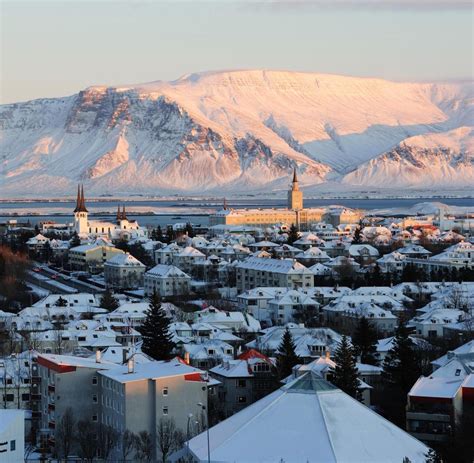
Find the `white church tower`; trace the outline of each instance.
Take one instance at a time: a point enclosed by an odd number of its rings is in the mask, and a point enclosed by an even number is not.
[[[78,186],[77,198],[76,203],[76,207],[74,210],[74,227],[76,232],[80,235],[86,234],[89,232],[88,221],[88,211],[85,205],[84,191],[83,186],[80,187]]]
[[[303,209],[303,193],[299,190],[299,186],[296,171],[296,167],[294,170],[292,185],[291,190],[288,191],[288,210],[299,211]]]

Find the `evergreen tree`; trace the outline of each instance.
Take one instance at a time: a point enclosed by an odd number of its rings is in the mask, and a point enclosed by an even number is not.
[[[154,265],[154,261],[150,255],[143,246],[142,244],[138,243],[134,243],[128,247],[128,252],[134,257],[146,266],[148,267],[152,267]]]
[[[81,245],[81,241],[77,233],[78,232],[74,232],[72,237],[70,241],[70,246],[71,248],[76,247]]]
[[[170,321],[161,306],[160,298],[156,292],[150,297],[149,308],[146,312],[146,317],[140,329],[142,336],[143,343],[142,347],[142,351],[156,360],[168,360],[172,358],[175,345],[172,340],[172,336],[169,331],[169,327]]]
[[[162,229],[160,225],[159,225],[156,227],[157,228],[152,230],[151,237],[153,240],[163,242],[164,239]]]
[[[399,425],[403,425],[405,421],[404,411],[405,407],[407,394],[421,373],[419,365],[416,358],[416,352],[414,344],[409,336],[409,332],[404,321],[401,320],[396,330],[392,349],[390,349],[385,358],[383,366],[382,379],[386,401],[382,405],[390,419]]]
[[[358,225],[354,232],[353,241],[352,239],[352,244],[360,244],[362,243],[361,234],[361,227],[362,226]]]
[[[295,346],[292,335],[287,326],[283,335],[281,343],[278,348],[277,359],[277,367],[279,378],[282,379],[288,377],[292,372],[293,367],[300,362],[300,358],[296,354],[295,350]]]
[[[48,262],[49,262],[52,256],[52,249],[49,241],[46,241],[44,245],[42,251],[42,255],[41,257],[43,261]]]
[[[172,226],[170,225],[168,225],[166,233],[166,241],[167,243],[171,243],[175,238],[175,233]]]
[[[101,297],[100,302],[100,307],[105,309],[109,312],[110,312],[117,309],[120,305],[118,299],[115,297],[110,289],[106,289],[106,290]]]
[[[185,232],[189,238],[193,238],[195,235],[194,230],[191,223],[189,222],[187,222],[185,228]]]
[[[68,304],[66,299],[61,296],[56,300],[55,305],[57,307],[66,307]]]
[[[360,358],[361,363],[363,363],[378,366],[378,360],[376,355],[377,337],[377,332],[369,322],[366,317],[361,317],[359,321],[353,336],[352,337],[352,342],[356,353]]]
[[[349,342],[348,337],[344,335],[335,352],[334,357],[334,361],[336,365],[331,371],[331,382],[336,386],[349,395],[359,400],[360,396],[358,374],[354,350]]]
[[[296,241],[299,239],[298,230],[295,224],[293,223],[292,223],[289,230],[288,235],[287,243],[290,245],[291,245]]]

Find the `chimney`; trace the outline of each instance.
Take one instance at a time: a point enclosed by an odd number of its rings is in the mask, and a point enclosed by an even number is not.
[[[190,356],[189,352],[185,352],[184,356],[184,360],[187,365],[191,364],[190,363]]]
[[[330,358],[330,351],[328,348],[325,353],[325,356],[328,361]]]
[[[96,350],[96,363],[101,363],[101,352],[98,348],[98,350]]]
[[[133,357],[128,360],[128,373],[130,374],[134,373],[134,361]]]
[[[122,353],[122,362],[123,364],[127,363],[128,352],[129,352],[128,348],[123,348]]]

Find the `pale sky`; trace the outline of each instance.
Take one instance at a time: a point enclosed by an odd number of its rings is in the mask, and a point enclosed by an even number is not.
[[[267,0],[163,1],[151,0],[103,1],[82,0],[42,1],[0,0],[1,27],[1,76],[0,103],[6,103],[38,98],[70,95],[90,85],[111,85],[175,79],[187,73],[209,70],[258,68],[309,71],[360,76],[371,76],[399,80],[425,80],[470,79],[473,74],[473,12],[469,1],[445,0]]]

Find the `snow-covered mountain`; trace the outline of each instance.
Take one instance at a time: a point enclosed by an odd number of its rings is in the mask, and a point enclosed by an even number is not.
[[[472,184],[473,175],[472,126],[472,84],[399,83],[381,80],[308,73],[268,71],[230,71],[187,75],[176,81],[114,87],[91,87],[71,97],[39,100],[0,106],[1,191],[3,196],[71,194],[78,181],[83,181],[91,194],[238,192],[242,191],[285,188],[292,168],[297,167],[303,184],[314,185],[326,182],[383,187],[396,186],[437,187]]]

